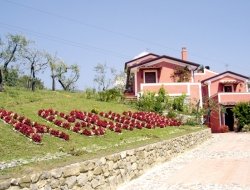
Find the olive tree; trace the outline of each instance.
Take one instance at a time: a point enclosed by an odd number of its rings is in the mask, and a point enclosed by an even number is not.
[[[0,68],[2,71],[2,80],[0,80],[0,84],[1,88],[3,86],[3,82],[7,80],[8,76],[8,67],[10,63],[13,63],[19,61],[24,57],[22,56],[28,46],[30,42],[24,36],[20,35],[17,35],[9,34],[6,36],[6,40],[5,42],[1,40],[0,43],[1,48],[0,57],[0,62],[2,66],[2,68]]]
[[[106,63],[104,64],[100,64],[99,62],[94,68],[94,70],[96,73],[94,77],[94,82],[97,83],[99,92],[101,90],[105,91],[106,90],[113,84],[115,79],[116,71],[114,68],[111,68],[106,65]]]
[[[24,57],[27,62],[30,72],[30,83],[29,85],[32,91],[35,91],[36,77],[36,76],[39,72],[43,71],[47,68],[48,64],[48,61],[45,56],[44,53],[38,50],[34,49],[31,49],[26,52]]]
[[[75,89],[75,84],[78,80],[80,76],[80,70],[78,65],[76,64],[71,65],[69,66],[64,63],[65,62],[59,62],[61,63],[57,66],[56,71],[58,79],[58,81],[62,87],[65,91],[71,91]]]

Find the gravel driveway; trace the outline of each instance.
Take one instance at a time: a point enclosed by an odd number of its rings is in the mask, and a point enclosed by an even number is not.
[[[179,156],[165,163],[153,168],[143,175],[132,181],[124,184],[117,189],[122,190],[178,190],[211,190],[215,189],[222,190],[250,190],[250,133],[226,133],[224,134],[213,134],[211,139],[207,141],[198,147]]]

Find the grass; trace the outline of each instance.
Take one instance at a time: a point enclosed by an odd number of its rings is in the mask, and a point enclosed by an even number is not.
[[[119,134],[109,131],[103,136],[95,137],[97,136],[89,137],[83,136],[64,129],[60,128],[48,123],[37,115],[37,111],[42,108],[52,108],[66,113],[74,109],[85,111],[89,111],[94,108],[95,108],[101,111],[109,111],[111,110],[118,113],[129,110],[134,111],[133,108],[128,105],[112,102],[101,102],[90,99],[86,99],[84,93],[73,93],[58,91],[53,92],[49,91],[41,91],[31,92],[29,91],[9,88],[4,92],[0,93],[0,107],[9,110],[16,112],[21,115],[23,115],[35,121],[48,125],[53,128],[62,130],[70,135],[70,141],[66,142],[56,138],[46,135],[43,138],[42,145],[36,145],[20,134],[13,131],[11,126],[7,125],[0,121],[0,162],[4,162],[16,159],[29,159],[36,156],[43,156],[49,153],[64,152],[73,154],[71,156],[55,160],[45,161],[25,165],[21,167],[11,168],[13,169],[0,170],[0,178],[10,177],[16,174],[20,174],[36,170],[50,169],[51,168],[64,165],[71,163],[105,155],[124,150],[171,138],[196,131],[201,130],[201,127],[182,126],[177,128],[175,127],[157,128],[152,130],[146,129],[130,131],[123,130],[123,134]]]

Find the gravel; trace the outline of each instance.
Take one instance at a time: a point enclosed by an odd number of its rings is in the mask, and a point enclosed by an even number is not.
[[[221,134],[213,134],[213,137],[209,140],[205,142],[198,147],[182,154],[175,158],[169,161],[157,166],[153,168],[143,175],[138,178],[124,184],[117,189],[120,190],[149,190],[147,189],[154,190],[250,190],[250,186],[246,186],[239,184],[212,184],[208,183],[204,184],[199,183],[185,184],[181,183],[175,184],[168,184],[167,182],[173,174],[177,172],[181,169],[188,164],[192,162],[193,159],[200,160],[205,159],[203,158],[210,159],[215,159],[228,158],[233,159],[250,158],[250,151],[209,151],[209,149],[207,148],[221,140]],[[239,140],[243,142],[249,141],[250,137],[249,135],[243,135]]]

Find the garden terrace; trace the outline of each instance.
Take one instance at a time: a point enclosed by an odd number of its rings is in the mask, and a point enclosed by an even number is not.
[[[18,113],[18,115],[27,117],[31,121],[55,130],[61,131],[69,135],[69,140],[67,141],[44,134],[42,136],[42,143],[38,144],[30,142],[27,137],[13,131],[13,126],[0,121],[0,153],[1,151],[0,163],[14,163],[23,161],[26,165],[0,170],[0,179],[10,178],[16,175],[21,175],[25,173],[30,173],[30,171],[38,171],[45,170],[59,166],[63,166],[68,164],[99,157],[129,149],[134,148],[153,143],[201,130],[204,128],[197,126],[170,126],[162,128],[158,126],[151,130],[144,127],[141,130],[135,127],[132,131],[121,128],[121,133],[117,133],[104,126],[105,132],[103,136],[92,135],[91,137],[77,133],[54,124],[55,120],[59,119],[64,122],[68,121],[59,114],[53,122],[49,122],[38,115],[38,110],[42,108],[49,108],[53,107],[53,110],[57,110],[70,116],[77,113],[70,111],[75,110],[81,110],[82,113],[90,113],[92,109],[101,110],[105,113],[109,113],[110,109],[113,113],[128,117],[122,113],[131,111],[133,113],[138,112],[132,106],[113,102],[102,102],[85,98],[85,93],[73,93],[57,91],[56,92],[46,91],[39,91],[31,93],[25,90],[7,88],[5,92],[0,93],[0,101],[1,109],[9,111],[9,107],[13,113]],[[119,123],[110,119],[97,115],[101,120],[105,120],[108,122]],[[74,128],[77,122],[85,122],[77,118],[76,121],[69,124]],[[68,156],[54,158],[53,156],[59,154]],[[28,162],[31,160],[42,160],[44,161]],[[135,119],[135,122],[144,123],[138,119]],[[106,125],[106,123],[100,123],[97,125]],[[96,126],[96,124],[90,124]],[[45,157],[46,159],[40,159]]]

